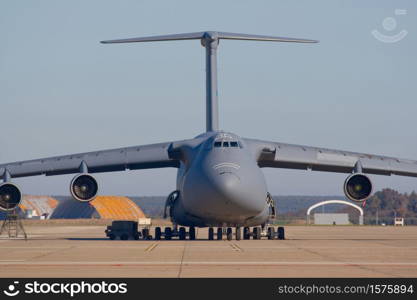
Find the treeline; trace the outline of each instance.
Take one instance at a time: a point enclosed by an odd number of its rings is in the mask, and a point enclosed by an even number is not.
[[[414,191],[410,193],[400,193],[394,190],[386,188],[381,191],[376,192],[371,198],[367,200],[364,209],[365,218],[371,221],[371,220],[378,221],[379,223],[383,222],[387,224],[392,224],[395,217],[401,217],[406,219],[406,223],[411,224],[417,224],[417,193]]]
[[[392,189],[387,188],[380,191],[375,192],[373,196],[369,198],[363,206],[359,204],[364,210],[364,224],[382,224],[393,225],[395,217],[404,218],[407,225],[417,225],[417,192],[405,193],[401,193]],[[354,209],[350,207],[345,207],[340,210],[340,212],[348,212],[352,222],[356,223],[358,212]]]

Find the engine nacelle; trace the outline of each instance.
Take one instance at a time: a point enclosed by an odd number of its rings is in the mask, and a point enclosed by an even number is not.
[[[83,173],[78,175],[73,178],[70,184],[70,191],[72,196],[77,200],[83,202],[88,202],[93,200],[97,196],[98,190],[98,185],[96,179],[88,173]]]
[[[22,195],[20,189],[14,184],[9,182],[5,182],[5,183],[0,184],[0,209],[6,211],[12,210],[16,208],[20,203],[22,199]]]
[[[361,173],[354,173],[347,177],[344,184],[344,193],[350,200],[358,202],[362,202],[369,198],[372,194],[373,186],[371,180],[365,175]]]

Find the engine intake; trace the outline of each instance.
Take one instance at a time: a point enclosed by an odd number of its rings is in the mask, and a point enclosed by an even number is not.
[[[77,200],[83,202],[88,202],[93,200],[97,196],[98,190],[98,185],[96,179],[92,176],[88,174],[79,174],[73,178],[70,184],[70,191],[72,196]]]
[[[358,202],[362,202],[371,196],[372,191],[373,187],[371,180],[365,175],[361,173],[354,173],[348,177],[345,181],[344,186],[344,193],[350,200]]]
[[[9,182],[5,182],[7,183],[2,183],[0,186],[0,209],[6,211],[12,210],[16,208],[20,203],[22,198],[22,195],[19,188],[14,184]]]

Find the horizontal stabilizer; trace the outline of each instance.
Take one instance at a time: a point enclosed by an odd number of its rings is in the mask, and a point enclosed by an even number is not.
[[[165,35],[144,37],[110,40],[102,41],[100,42],[105,44],[112,43],[121,43],[144,42],[165,41],[182,40],[205,39],[213,40],[220,39],[247,40],[260,41],[290,42],[301,43],[315,43],[319,41],[307,39],[302,39],[283,37],[270,36],[258,35],[244,34],[236,33],[218,32],[208,31],[206,32],[199,32],[179,34]]]

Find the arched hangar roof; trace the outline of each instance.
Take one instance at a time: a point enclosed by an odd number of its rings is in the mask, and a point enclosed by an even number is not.
[[[135,204],[132,200],[127,197],[121,196],[99,196],[87,204],[73,199],[62,200],[52,214],[51,218],[97,218],[106,219],[129,220],[136,220],[145,217],[145,215],[139,206]]]
[[[307,215],[310,215],[310,212],[314,209],[320,206],[328,204],[342,204],[351,206],[359,210],[361,216],[363,216],[363,209],[357,205],[347,201],[341,200],[327,200],[315,204],[309,207],[307,211]]]

